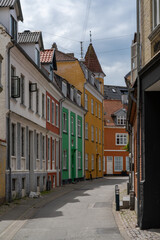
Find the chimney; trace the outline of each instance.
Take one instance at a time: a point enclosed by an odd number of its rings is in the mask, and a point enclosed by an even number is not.
[[[57,45],[55,42],[52,44],[52,49],[55,48],[53,49],[58,50]]]

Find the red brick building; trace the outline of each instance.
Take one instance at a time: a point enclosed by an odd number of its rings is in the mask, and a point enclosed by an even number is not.
[[[127,145],[128,141],[128,134],[125,129],[126,119],[127,100],[128,96],[127,93],[127,89],[124,87],[113,86],[109,86],[105,85],[104,88],[104,144],[104,175],[107,174],[111,175],[114,174],[123,174],[122,170],[123,171],[129,171],[129,153],[123,148]]]

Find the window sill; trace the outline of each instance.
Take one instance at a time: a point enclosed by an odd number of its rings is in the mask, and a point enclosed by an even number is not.
[[[37,111],[36,114],[39,118],[40,116],[40,115]]]
[[[34,111],[30,108],[28,108],[29,111],[33,113]]]
[[[20,103],[20,105],[24,108],[26,108],[26,105],[24,103]]]
[[[10,99],[14,102],[17,103],[17,100],[16,99],[11,97]]]

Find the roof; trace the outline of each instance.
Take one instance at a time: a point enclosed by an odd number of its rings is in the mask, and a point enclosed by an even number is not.
[[[24,21],[23,20],[22,10],[21,7],[20,0],[0,0],[0,7],[6,7],[15,8],[17,11],[17,16],[18,20]],[[14,6],[18,5],[17,6],[17,7]]]
[[[94,49],[92,44],[91,42],[86,53],[85,57],[85,61],[84,63],[87,67],[89,69],[93,72],[96,73],[103,73],[105,76],[104,72],[103,72],[100,64]]]
[[[128,91],[127,87],[119,86],[104,85],[104,98],[106,99],[110,99],[121,100],[121,96],[125,94],[128,95]]]
[[[39,31],[32,32],[28,30],[23,31],[25,32],[19,33],[18,34],[18,42],[19,44],[24,43],[39,43],[40,47],[40,48],[42,51],[44,47],[43,46],[42,33],[43,32]]]
[[[54,54],[54,49],[46,49],[48,50],[44,50],[40,52],[40,62],[43,63],[52,63]]]
[[[57,62],[60,61],[74,61],[78,59],[74,57],[73,54],[70,54],[64,53],[58,50],[55,50],[56,58]]]

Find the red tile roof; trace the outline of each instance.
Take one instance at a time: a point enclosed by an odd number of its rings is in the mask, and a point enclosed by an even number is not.
[[[91,43],[90,44],[88,48],[87,52],[85,56],[85,60],[84,64],[86,65],[88,69],[95,73],[103,73],[104,75],[104,72],[103,72],[100,64],[94,49]]]
[[[40,53],[40,62],[43,63],[51,63],[53,59],[54,49],[50,49],[42,51]]]
[[[78,60],[72,55],[74,54],[70,54],[64,53],[58,50],[55,50],[56,58],[57,63],[59,61],[73,61]]]

